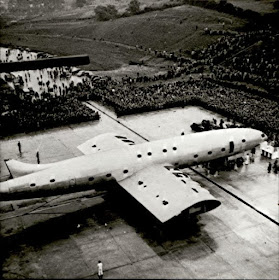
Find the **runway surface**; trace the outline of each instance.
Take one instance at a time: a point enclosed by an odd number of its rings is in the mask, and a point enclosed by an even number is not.
[[[117,190],[109,190],[101,192],[91,191],[63,196],[15,202],[0,202],[1,233],[4,247],[2,255],[2,278],[97,278],[97,261],[102,260],[104,267],[104,278],[209,278],[230,279],[235,278],[270,279],[279,278],[278,192],[279,182],[278,174],[267,173],[268,159],[261,157],[257,148],[255,162],[234,171],[222,171],[217,177],[205,175],[205,171],[201,166],[183,170],[222,202],[221,206],[198,217],[196,221],[177,220],[171,227],[160,227],[128,196]],[[1,141],[1,180],[8,179],[8,171],[3,163],[3,158],[13,158],[36,164],[36,151],[39,147],[41,163],[47,163],[82,155],[76,147],[96,135],[110,131],[120,133],[132,139],[137,143],[176,136],[182,132],[191,133],[190,123],[213,118],[220,120],[221,116],[201,108],[193,107],[177,108],[116,118],[114,113],[98,104],[90,102],[94,109],[100,112],[101,120],[85,124],[68,126],[26,135],[17,135]],[[19,157],[17,141],[21,140],[23,155]]]

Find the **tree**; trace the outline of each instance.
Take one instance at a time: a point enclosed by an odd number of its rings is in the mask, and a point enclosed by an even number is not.
[[[140,2],[137,0],[131,0],[127,9],[127,11],[128,11],[132,14],[138,14],[140,11]]]
[[[100,5],[96,7],[94,11],[95,11],[96,16],[98,20],[103,21],[105,21],[116,18],[118,15],[118,13],[115,6],[113,5],[111,5],[105,6]]]
[[[76,4],[75,2],[76,7],[80,8],[84,6],[86,4],[86,0],[76,0]]]

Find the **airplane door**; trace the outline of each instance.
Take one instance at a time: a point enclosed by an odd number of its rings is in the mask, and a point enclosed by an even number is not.
[[[235,142],[231,141],[229,143],[230,148],[229,152],[232,153],[234,152],[234,143]]]

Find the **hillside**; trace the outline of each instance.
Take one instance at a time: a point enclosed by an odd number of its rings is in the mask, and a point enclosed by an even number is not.
[[[151,57],[146,57],[146,53],[137,48],[136,45],[159,50],[173,51],[177,52],[181,49],[186,53],[196,48],[200,48],[216,40],[219,36],[207,35],[204,34],[204,29],[208,28],[216,30],[234,30],[243,26],[247,22],[229,15],[210,10],[188,5],[184,5],[178,7],[166,9],[162,11],[155,11],[138,15],[113,20],[104,22],[100,22],[90,19],[79,21],[73,20],[69,21],[55,22],[49,21],[47,22],[25,23],[13,25],[1,30],[1,40],[2,44],[11,44],[26,47],[59,55],[65,55],[86,53],[90,56],[91,64],[84,69],[95,70],[113,70],[128,65],[130,61],[139,62],[144,61],[147,66],[161,70],[160,65],[162,61]],[[222,22],[226,23],[223,28]]]

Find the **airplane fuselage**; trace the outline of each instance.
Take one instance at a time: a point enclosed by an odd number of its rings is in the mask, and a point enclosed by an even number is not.
[[[94,189],[96,185],[108,181],[115,180],[120,182],[130,176],[142,169],[150,165],[157,164],[163,164],[172,165],[176,167],[189,166],[203,162],[210,161],[222,157],[230,156],[253,148],[266,139],[266,137],[261,131],[245,128],[238,128],[234,129],[224,129],[191,134],[129,146],[126,148],[117,148],[99,152],[70,159],[47,165],[45,169],[0,183],[0,200],[24,199],[32,197],[46,196],[53,195],[57,192],[63,193],[83,190],[82,187],[90,188]]]

